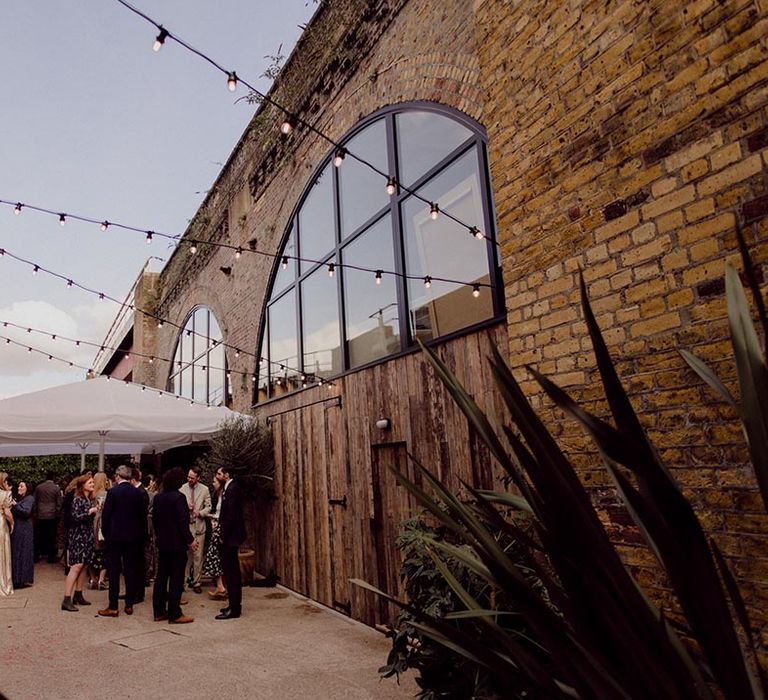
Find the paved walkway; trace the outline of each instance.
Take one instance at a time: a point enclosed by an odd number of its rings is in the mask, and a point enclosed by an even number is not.
[[[96,609],[106,606],[107,592],[85,591],[86,597],[94,603],[74,614],[59,611],[63,585],[62,567],[40,563],[36,568],[36,585],[0,599],[0,691],[10,700],[54,699],[59,700],[116,700],[122,698],[206,699],[235,700],[240,698],[289,699],[365,699],[412,698],[417,691],[415,684],[378,679],[377,668],[384,665],[390,644],[380,633],[279,588],[244,588],[244,617],[228,621],[213,620],[221,605],[206,596],[189,593],[185,612],[196,619],[193,624],[173,626],[153,622],[149,592],[145,603],[136,606],[134,615],[110,619],[97,617]]]

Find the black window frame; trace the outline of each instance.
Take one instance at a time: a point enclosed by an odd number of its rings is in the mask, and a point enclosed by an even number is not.
[[[469,137],[425,172],[405,190],[398,185],[396,193],[388,198],[389,202],[345,237],[341,224],[339,172],[342,168],[331,167],[334,217],[334,247],[316,263],[308,264],[291,260],[290,264],[296,266],[294,280],[272,298],[272,291],[289,237],[293,230],[297,257],[302,257],[299,214],[317,179],[329,165],[335,154],[332,148],[315,168],[292,212],[280,243],[268,284],[260,318],[258,378],[254,385],[252,403],[261,405],[303,389],[301,381],[292,391],[273,392],[273,379],[277,374],[271,366],[267,320],[269,307],[290,291],[296,293],[296,323],[297,357],[300,361],[297,377],[304,378],[304,360],[302,282],[318,269],[343,260],[343,250],[389,214],[391,222],[395,271],[398,275],[396,289],[400,346],[400,351],[354,367],[350,367],[343,282],[343,274],[336,274],[338,316],[343,370],[332,377],[338,377],[374,366],[417,350],[411,329],[407,282],[402,276],[405,271],[405,245],[402,221],[402,204],[468,152],[474,150],[478,159],[477,168],[483,205],[482,229],[486,236],[485,242],[492,302],[492,316],[448,334],[431,339],[426,345],[438,344],[502,322],[506,315],[498,244],[495,223],[495,212],[488,159],[486,133],[482,126],[466,115],[452,108],[434,103],[415,101],[390,106],[375,112],[359,122],[340,139],[338,143],[345,144],[378,120],[385,120],[388,172],[399,173],[396,115],[408,111],[430,112],[457,121],[472,133]],[[262,366],[267,371],[266,398],[259,399]]]

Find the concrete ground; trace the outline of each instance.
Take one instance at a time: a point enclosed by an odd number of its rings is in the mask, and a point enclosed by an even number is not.
[[[243,618],[219,622],[213,618],[223,604],[209,599],[205,587],[202,596],[189,592],[185,613],[195,618],[194,624],[172,625],[152,621],[151,589],[147,589],[147,602],[136,605],[134,615],[100,619],[95,610],[106,605],[107,591],[85,591],[85,597],[94,604],[75,613],[60,612],[64,572],[59,565],[37,564],[35,586],[17,591],[10,598],[0,597],[0,692],[10,700],[154,698],[194,700],[198,698],[347,699],[412,698],[418,690],[410,678],[399,686],[393,679],[380,680],[376,670],[385,663],[390,643],[381,634],[361,624],[312,603],[281,588],[244,588]]]

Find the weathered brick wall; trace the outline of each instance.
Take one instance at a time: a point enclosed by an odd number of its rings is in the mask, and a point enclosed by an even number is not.
[[[507,298],[510,359],[534,403],[546,412],[563,445],[581,459],[584,480],[596,488],[595,497],[615,538],[625,541],[626,560],[640,567],[639,578],[664,597],[663,583],[647,550],[633,546],[637,537],[580,429],[554,412],[521,366],[531,362],[602,414],[605,410],[579,303],[578,270],[583,269],[596,315],[645,426],[736,571],[765,643],[768,602],[768,527],[733,413],[715,398],[687,368],[676,350],[687,347],[709,362],[732,385],[735,375],[729,347],[722,277],[726,260],[739,264],[734,233],[737,219],[744,225],[761,281],[768,256],[768,2],[699,0],[691,3],[609,1],[516,2],[475,0],[481,73],[488,99],[486,111]]]

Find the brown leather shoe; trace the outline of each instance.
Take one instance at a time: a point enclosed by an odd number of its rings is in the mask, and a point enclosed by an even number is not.
[[[126,606],[124,611],[126,615],[132,615],[133,613],[133,607],[131,606]]]
[[[166,614],[161,614],[163,615],[155,616],[153,621],[158,622],[168,620],[168,615]]]
[[[194,586],[193,591],[197,594],[201,594],[202,592],[202,587],[198,585],[196,586]]]
[[[184,624],[191,623],[195,620],[193,618],[183,615],[173,620],[169,620],[169,624]]]
[[[98,610],[98,615],[105,617],[119,617],[119,611],[115,609],[106,608],[106,609]]]

